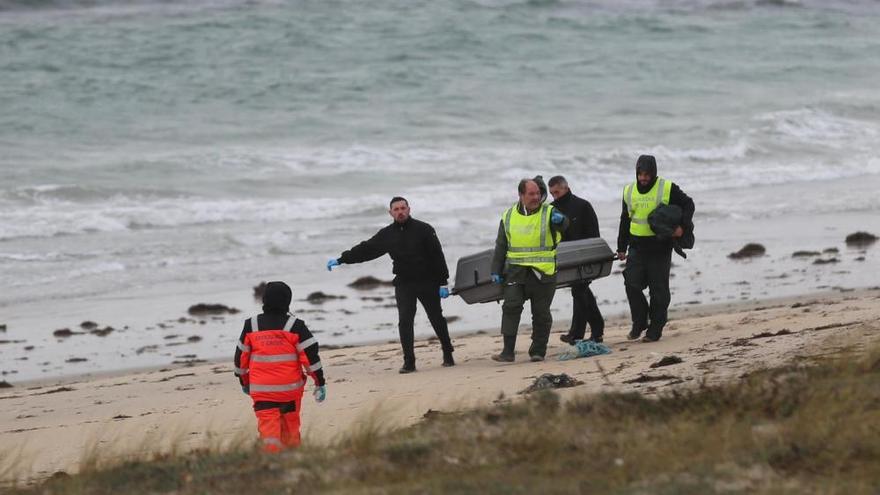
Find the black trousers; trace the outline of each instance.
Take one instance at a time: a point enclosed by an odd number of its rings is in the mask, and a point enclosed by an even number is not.
[[[575,340],[580,340],[584,338],[586,331],[586,326],[589,322],[591,338],[601,338],[604,334],[604,319],[598,307],[596,299],[590,288],[589,282],[570,286],[573,300],[573,312],[570,330],[567,334]]]
[[[661,337],[663,328],[667,322],[668,309],[671,299],[669,283],[672,250],[647,251],[636,248],[630,247],[624,272],[625,288],[631,312],[633,333],[640,333],[647,328],[647,336],[656,339]],[[650,304],[643,293],[645,288],[649,288],[650,298]]]
[[[420,302],[425,311],[444,352],[452,352],[453,348],[448,330],[447,322],[442,313],[441,300],[439,296],[439,285],[432,283],[418,283],[398,282],[395,288],[396,303],[399,316],[399,335],[405,363],[415,363],[414,348],[414,319],[417,309],[416,302]]]

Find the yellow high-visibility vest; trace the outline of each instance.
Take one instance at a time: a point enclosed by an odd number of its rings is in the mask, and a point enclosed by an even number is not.
[[[648,222],[648,216],[661,204],[669,204],[671,192],[672,182],[658,176],[654,185],[648,192],[643,194],[638,191],[637,182],[627,185],[623,192],[623,199],[627,206],[630,219],[630,235],[644,237],[655,235]]]
[[[538,212],[531,215],[524,215],[519,212],[516,204],[504,212],[502,219],[508,243],[507,258],[509,264],[532,267],[547,275],[554,275],[556,271],[556,248],[561,239],[561,234],[552,230],[550,226],[553,207],[543,204]]]

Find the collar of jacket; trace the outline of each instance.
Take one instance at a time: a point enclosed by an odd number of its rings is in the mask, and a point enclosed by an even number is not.
[[[395,220],[393,223],[394,227],[400,230],[403,230],[408,228],[411,224],[412,216],[408,217],[406,221],[402,223],[399,223]]]
[[[558,205],[560,206],[567,203],[571,200],[572,196],[572,194],[571,189],[564,194],[564,195],[557,199],[552,202],[551,204],[555,206]]]
[[[539,212],[541,211],[541,207],[545,204],[543,202],[539,204],[539,205],[535,210],[531,212],[527,212],[527,211],[524,206],[521,202],[517,202],[517,209],[519,213],[525,216],[529,216]]]

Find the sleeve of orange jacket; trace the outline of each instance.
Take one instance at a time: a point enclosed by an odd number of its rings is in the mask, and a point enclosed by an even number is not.
[[[325,382],[323,368],[318,352],[319,346],[317,341],[305,324],[302,320],[297,319],[291,329],[291,332],[298,335],[297,353],[301,365],[308,375],[313,379],[316,386],[323,386]]]
[[[239,379],[241,385],[247,387],[249,384],[249,367],[251,350],[250,345],[250,338],[251,331],[250,320],[246,320],[241,334],[237,344],[234,359],[234,367],[235,374]]]

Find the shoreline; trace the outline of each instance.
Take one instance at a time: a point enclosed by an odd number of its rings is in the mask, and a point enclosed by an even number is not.
[[[790,295],[761,299],[719,302],[691,305],[680,303],[676,307],[674,298],[669,310],[669,324],[678,318],[708,316],[730,311],[740,311],[757,308],[782,306],[806,299],[829,297],[844,294],[861,294],[880,290],[880,286],[818,291],[799,295]],[[228,358],[215,358],[207,359],[194,365],[180,364],[151,365],[112,369],[51,377],[39,378],[12,383],[13,387],[5,390],[42,388],[52,386],[60,386],[143,373],[183,370],[196,366],[221,365],[232,361],[232,350]],[[386,345],[399,345],[399,339],[376,338],[376,339],[341,345],[330,344],[322,345],[322,350],[328,351]],[[467,330],[459,332],[451,331],[451,338],[467,338],[479,335],[500,335],[499,327],[492,329]],[[628,322],[629,315],[628,311],[605,314],[606,327]],[[558,327],[570,325],[570,318],[554,319],[551,338],[560,331]],[[431,335],[426,337],[418,335],[415,339],[416,344],[434,341],[435,336]],[[521,330],[530,326],[524,317]],[[498,311],[500,320],[500,305]]]
[[[400,352],[397,342],[326,350],[320,355],[327,371],[328,400],[317,405],[311,397],[312,384],[307,386],[303,403],[303,433],[306,442],[328,443],[379,417],[384,428],[398,428],[420,421],[427,411],[458,410],[489,405],[499,400],[519,400],[521,391],[542,373],[565,373],[584,383],[574,388],[557,390],[562,398],[605,391],[630,391],[652,396],[673,386],[730,380],[755,369],[871,344],[880,340],[880,288],[841,293],[826,293],[737,303],[735,308],[688,308],[676,311],[660,342],[647,344],[625,340],[629,321],[620,317],[609,317],[605,341],[612,354],[559,362],[556,357],[570,347],[558,341],[563,322],[554,325],[546,362],[530,363],[525,356],[529,332],[519,333],[516,362],[499,364],[488,358],[500,348],[500,335],[486,332],[456,337],[456,367],[442,369],[439,343],[421,338],[416,344],[418,373],[398,375]],[[93,454],[109,460],[158,451],[185,451],[235,440],[257,438],[249,399],[240,394],[230,360],[187,367],[116,374],[55,386],[49,390],[16,388],[0,391],[0,438],[15,454],[0,461],[21,463],[12,475],[20,481],[43,479],[58,471],[73,472]],[[680,364],[655,369],[650,365],[671,354],[682,359]]]

